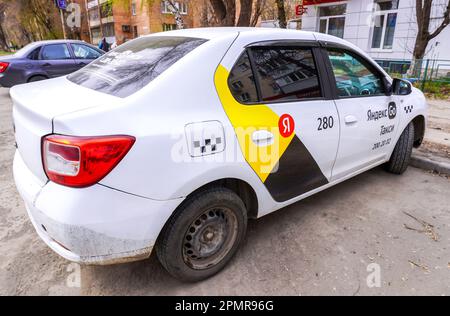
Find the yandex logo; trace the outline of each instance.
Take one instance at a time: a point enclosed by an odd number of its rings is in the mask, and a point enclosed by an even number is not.
[[[293,118],[288,114],[284,114],[280,117],[278,125],[279,127],[279,131],[282,136],[286,138],[291,136],[293,134],[295,126],[295,122]]]

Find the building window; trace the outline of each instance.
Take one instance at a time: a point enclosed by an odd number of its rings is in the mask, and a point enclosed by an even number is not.
[[[170,14],[172,13],[172,9],[170,3],[167,1],[162,1],[161,3],[162,9],[162,13],[166,14]]]
[[[112,0],[109,0],[104,3],[102,3],[100,8],[101,16],[102,18],[106,18],[112,16],[113,16],[113,11]]]
[[[375,10],[373,23],[371,47],[374,49],[392,49],[393,41],[397,18],[398,0],[392,1],[375,1],[374,5],[375,5],[374,11]]]
[[[106,23],[108,24],[103,24],[103,36],[106,37],[113,37],[115,36],[114,23]]]
[[[89,19],[91,24],[99,23],[100,18],[99,16],[99,12],[97,8],[94,8],[89,10]]]
[[[133,0],[131,4],[131,11],[133,16],[136,16],[137,14],[136,6],[136,2],[137,1]]]
[[[188,7],[187,3],[175,1],[172,1],[172,2],[178,11],[183,15],[187,15],[188,13]],[[169,1],[162,1],[161,4],[161,12],[165,14],[173,14],[173,10],[174,11]]]
[[[187,3],[179,3],[179,9],[181,14],[186,15],[188,14],[188,7]]]
[[[163,31],[167,31],[176,30],[177,27],[176,24],[167,24],[165,23],[162,25]]]
[[[325,6],[319,8],[319,32],[323,33],[328,34],[342,38],[344,37],[345,16],[346,8],[346,4],[339,5]]]
[[[102,38],[102,33],[100,27],[96,27],[91,29],[92,38],[92,42],[95,44],[99,43]]]

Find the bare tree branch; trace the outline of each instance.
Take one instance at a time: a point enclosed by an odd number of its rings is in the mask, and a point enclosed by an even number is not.
[[[427,48],[429,41],[436,37],[442,32],[444,28],[450,24],[450,0],[448,2],[446,9],[444,10],[443,19],[442,23],[430,34],[430,26],[431,16],[433,4],[433,0],[416,0],[416,16],[417,20],[418,30],[414,47],[413,55],[414,59],[423,59],[426,53]]]
[[[431,33],[428,37],[429,41],[430,40],[434,38],[442,32],[444,28],[450,24],[450,0],[449,2],[446,9],[444,13],[444,18],[442,22],[435,31]]]

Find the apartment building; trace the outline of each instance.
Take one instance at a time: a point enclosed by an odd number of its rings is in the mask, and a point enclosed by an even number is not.
[[[302,30],[315,31],[330,34],[348,40],[367,52],[375,59],[391,59],[406,60],[411,59],[417,33],[416,0],[302,0],[306,11],[302,17]],[[450,59],[450,27],[446,27],[438,36],[429,43],[425,58],[436,59]],[[430,26],[433,29],[442,22],[444,11],[448,2],[444,0],[434,0]]]
[[[131,39],[152,33],[176,29],[176,25],[174,15],[168,2],[163,0],[149,2],[145,0],[126,0],[122,1],[102,0],[91,0],[86,2],[86,8],[88,16],[91,40],[92,43],[98,44],[104,36],[109,43],[114,43],[121,44]],[[173,1],[181,13],[185,27],[193,27],[193,9],[192,1],[186,0],[177,0]]]

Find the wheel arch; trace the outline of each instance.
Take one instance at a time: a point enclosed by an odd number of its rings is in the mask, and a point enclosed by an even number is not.
[[[26,80],[27,83],[31,81],[30,80],[34,77],[43,77],[47,79],[49,79],[48,75],[44,73],[32,73],[34,74],[30,74],[27,78],[27,82]]]
[[[255,220],[258,216],[259,205],[257,196],[255,191],[251,185],[247,182],[241,179],[235,178],[221,178],[209,182],[199,187],[186,196],[182,202],[174,209],[161,228],[157,238],[155,244],[159,243],[162,235],[170,220],[176,213],[182,207],[189,201],[191,197],[203,191],[216,187],[224,187],[229,189],[236,193],[242,200],[247,210],[247,217]]]
[[[422,115],[417,115],[411,122],[413,123],[414,127],[414,141],[413,145],[416,149],[418,147],[422,144],[425,132],[426,123],[425,122],[425,117]]]
[[[240,197],[244,203],[246,207],[248,213],[247,214],[249,218],[257,218],[258,216],[259,205],[257,196],[256,192],[251,185],[247,182],[241,179],[235,178],[221,178],[223,179],[218,179],[205,184],[191,192],[186,198],[185,201],[186,201],[192,196],[199,192],[204,191],[213,187],[224,187],[229,189],[236,193]]]

